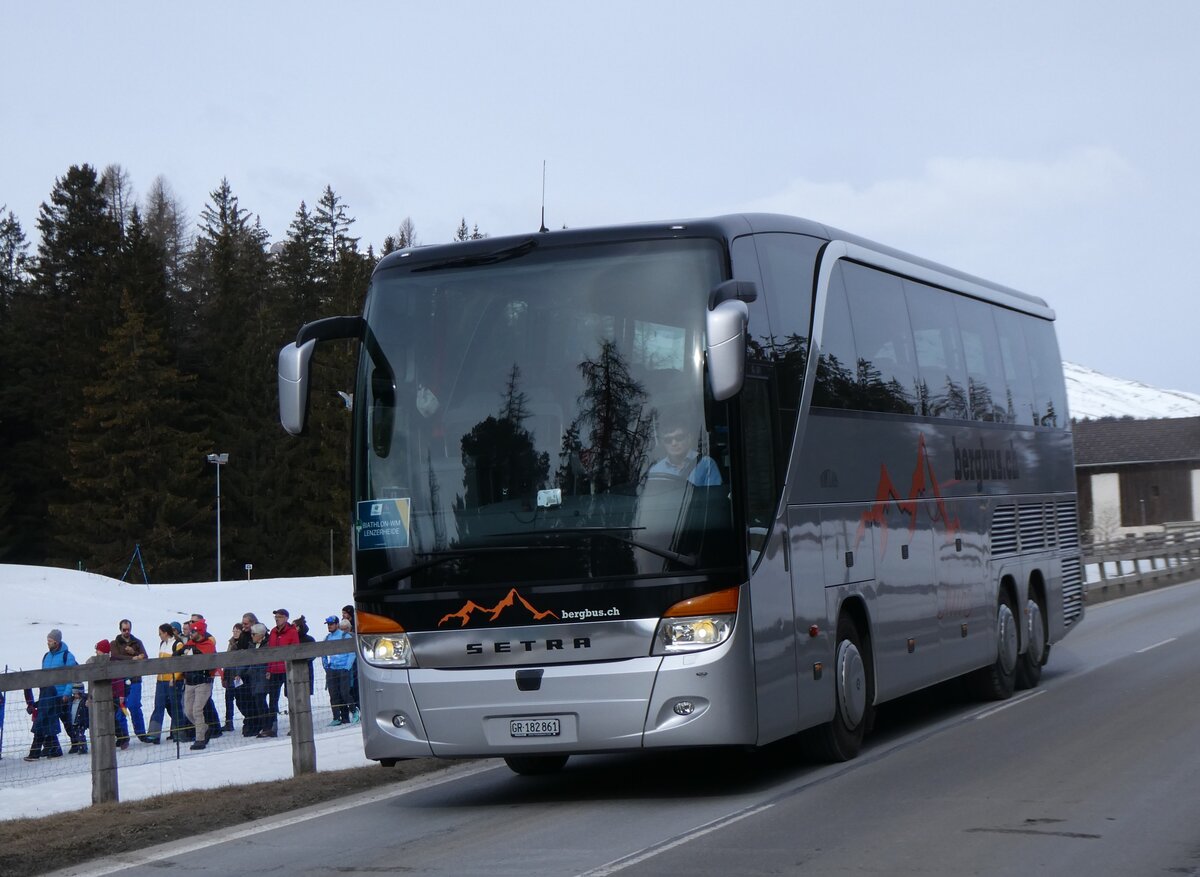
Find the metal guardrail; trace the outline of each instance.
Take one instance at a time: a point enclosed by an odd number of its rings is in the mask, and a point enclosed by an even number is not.
[[[316,772],[316,754],[310,701],[312,694],[307,671],[309,659],[351,652],[357,648],[357,638],[253,650],[217,652],[213,654],[128,661],[101,661],[63,668],[0,673],[0,691],[13,691],[80,682],[93,683],[136,676],[150,676],[208,669],[229,668],[285,662],[291,735],[293,774],[298,775]],[[117,768],[115,715],[110,685],[92,685],[89,729],[93,804],[119,800]]]
[[[1169,525],[1160,533],[1084,545],[1083,562],[1087,584],[1087,602],[1091,604],[1200,577],[1200,525]]]

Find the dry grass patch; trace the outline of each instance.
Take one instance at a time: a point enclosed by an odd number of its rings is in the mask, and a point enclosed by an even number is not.
[[[92,806],[87,809],[35,818],[0,821],[0,874],[43,874],[123,851],[137,850],[291,811],[358,793],[379,789],[446,766],[446,762],[430,759],[400,761],[394,768],[370,767],[324,772],[271,783],[271,795],[255,794],[256,786],[225,786],[225,790],[245,789],[247,794],[177,793],[133,801]]]

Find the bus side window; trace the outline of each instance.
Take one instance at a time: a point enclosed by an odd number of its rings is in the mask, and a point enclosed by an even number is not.
[[[839,261],[831,274],[823,318],[813,404],[820,407],[851,409],[859,407],[856,374],[858,359],[846,296],[842,270],[844,263]]]
[[[857,352],[856,375],[860,397],[859,406],[871,411],[907,414],[917,413],[915,404],[917,383],[913,342],[901,279],[897,276],[858,264],[845,263],[844,279]]]
[[[1033,389],[1030,360],[1022,327],[1025,318],[1016,312],[998,308],[994,313],[1005,377],[1008,386],[1010,422],[1028,425],[1038,425],[1039,420]]]
[[[1006,423],[1009,419],[1007,402],[1008,392],[1004,376],[995,325],[990,308],[980,301],[955,296],[955,309],[960,328],[968,379],[968,395],[972,420]]]
[[[1042,426],[1063,428],[1068,425],[1066,392],[1058,346],[1052,323],[1033,317],[1025,317],[1022,322],[1029,356],[1034,388],[1037,423]]]
[[[967,382],[957,322],[949,293],[915,281],[905,280],[904,285],[913,334],[918,370],[918,403],[920,413],[926,416],[968,419]]]

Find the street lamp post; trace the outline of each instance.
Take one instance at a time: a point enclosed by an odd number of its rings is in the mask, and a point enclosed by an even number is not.
[[[227,463],[229,458],[228,453],[209,453],[206,460],[216,466],[216,514],[217,524],[216,547],[217,569],[217,582],[221,582],[221,507],[220,474],[221,466]]]

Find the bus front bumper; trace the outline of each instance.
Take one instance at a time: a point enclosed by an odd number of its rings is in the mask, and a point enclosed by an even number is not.
[[[370,760],[432,756],[455,758],[532,754],[606,752],[638,749],[755,744],[757,736],[754,678],[749,652],[749,639],[736,631],[729,641],[713,649],[690,654],[526,668],[424,669],[384,669],[363,663],[359,671],[365,753]],[[531,673],[518,685],[517,673],[533,669]],[[536,689],[527,679],[541,670]]]

